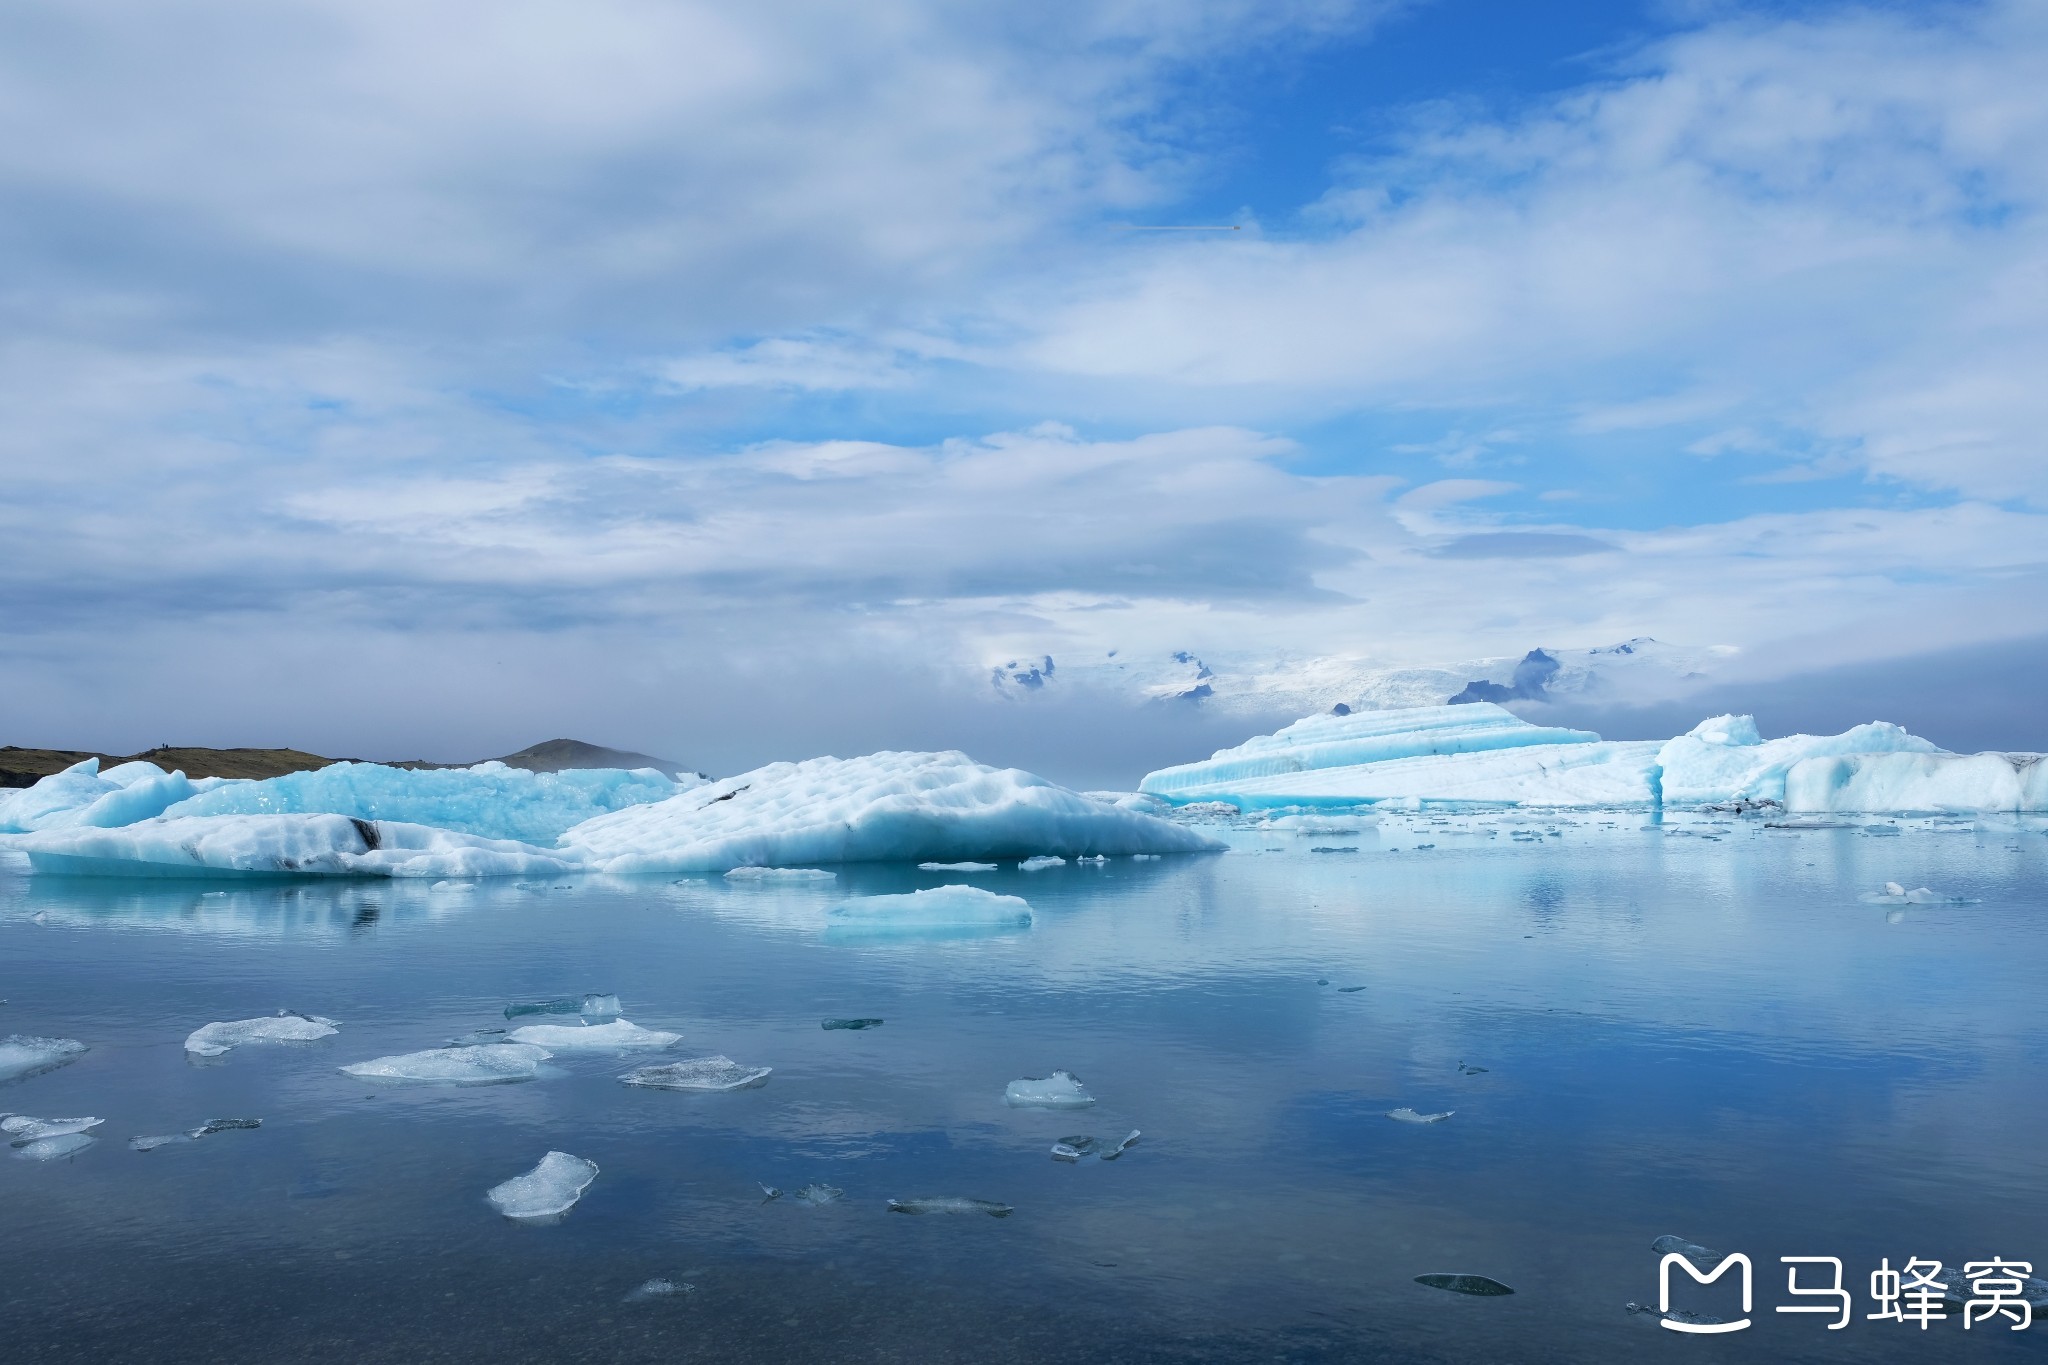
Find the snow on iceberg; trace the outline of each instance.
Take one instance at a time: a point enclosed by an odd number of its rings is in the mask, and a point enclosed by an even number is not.
[[[101,772],[99,759],[91,758],[43,778],[28,788],[0,795],[0,833],[24,833],[47,829],[83,827],[119,827],[162,814],[169,806],[229,784],[228,778],[189,779],[180,771],[168,772],[146,761],[130,761]]]
[[[691,775],[680,783],[653,769],[585,769],[537,773],[492,760],[466,768],[412,770],[371,763],[345,762],[268,779],[222,784],[160,812],[169,816],[289,814],[330,814],[422,825],[488,838],[547,844],[581,821],[627,807],[663,800],[702,781]]]
[[[874,861],[958,861],[1050,853],[1210,852],[1222,846],[1207,836],[1152,816],[1108,806],[1019,770],[999,770],[976,763],[961,753],[884,752],[849,760],[826,758],[771,765],[655,803],[596,817],[567,831],[560,845],[583,856],[592,870],[620,873],[723,871],[746,866],[792,866]]]
[[[828,932],[836,936],[946,933],[953,931],[988,931],[1030,927],[1034,917],[1026,900],[963,885],[948,885],[909,893],[866,897],[843,903],[828,913]]]
[[[27,853],[34,872],[54,874],[139,877],[320,876],[433,878],[555,874],[578,870],[573,855],[506,840],[494,840],[411,824],[327,814],[261,814],[157,818],[116,829],[57,829],[16,837],[13,845]]]
[[[2048,763],[2041,754],[1989,752],[1968,755],[1933,752],[1856,753],[1809,759],[1794,766],[1785,778],[1786,808],[1802,812],[1846,812],[1942,811],[2011,813],[2048,810]]]

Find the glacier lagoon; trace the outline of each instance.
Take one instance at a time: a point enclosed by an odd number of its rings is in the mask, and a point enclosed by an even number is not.
[[[0,1111],[101,1117],[94,1140],[53,1159],[0,1160],[9,1358],[36,1362],[337,1356],[354,1360],[1239,1360],[2032,1359],[2035,1334],[1868,1322],[1867,1276],[1881,1258],[2048,1260],[2048,1184],[2039,1173],[2048,1081],[2043,822],[1997,817],[1834,819],[1786,830],[1741,817],[1578,811],[1198,823],[1232,852],[982,872],[841,864],[835,881],[729,881],[721,876],[224,883],[30,877],[19,855],[0,855],[0,1033],[78,1039],[89,1051],[0,1088]],[[458,1088],[378,1084],[338,1068],[508,1029],[510,1003],[617,993],[625,1019],[684,1037],[667,1053],[557,1053],[527,1082]],[[1757,1265],[1755,1327],[1715,1344],[1688,1340],[1623,1307],[1654,1300],[1661,1234],[1748,1254]],[[964,937],[833,935],[834,906],[953,884],[1027,900],[1032,919]],[[561,1222],[533,1228],[499,1216],[485,1194],[558,1150],[599,1169]],[[1782,1255],[1841,1256],[1858,1315],[1846,1331],[1786,1315]],[[187,1059],[191,1031],[285,1007],[336,1020],[337,1035]],[[631,1067],[711,1054],[774,1070],[758,1088],[696,1095],[619,1084]],[[1070,1071],[1097,1101],[1083,1110],[1009,1107],[1009,1082]],[[189,1130],[226,1115],[261,1118],[263,1127],[138,1154],[129,1136]],[[1003,1218],[891,1214],[888,1200],[985,1200],[1014,1210]],[[1053,1160],[1052,1144],[1085,1133],[1106,1147],[1136,1128],[1144,1136],[1115,1162]],[[1516,1293],[1472,1298],[1415,1283],[1435,1274],[1489,1276]],[[1967,903],[1867,902],[1889,882]],[[845,1191],[821,1205],[761,1193],[816,1184]],[[1395,1109],[1453,1116],[1427,1125],[1388,1120]]]

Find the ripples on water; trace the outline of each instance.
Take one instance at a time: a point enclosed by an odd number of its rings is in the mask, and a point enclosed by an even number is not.
[[[836,883],[731,885],[718,878],[430,887],[391,884],[171,885],[33,879],[0,864],[0,1032],[77,1037],[93,1049],[73,1065],[0,1088],[0,1110],[103,1116],[100,1141],[61,1160],[0,1160],[0,1281],[10,1362],[336,1358],[355,1360],[1225,1360],[2034,1359],[2033,1334],[1865,1322],[1867,1275],[1880,1258],[2048,1260],[2045,839],[2039,828],[1905,820],[1903,836],[1584,814],[1556,820],[1416,816],[1338,838],[1232,831],[1236,854],[980,875],[846,867]],[[506,1002],[617,991],[632,1022],[686,1035],[673,1057],[718,1053],[775,1071],[764,1088],[712,1095],[628,1088],[613,1076],[651,1059],[560,1055],[537,1082],[467,1089],[383,1088],[335,1068],[501,1026]],[[836,941],[821,931],[836,900],[952,881],[1029,897],[1038,914],[1030,931],[934,941]],[[1656,1298],[1654,1237],[1668,1232],[1753,1258],[1757,1326],[1719,1341],[1686,1340],[1621,1307]],[[594,1160],[602,1172],[564,1222],[534,1229],[498,1218],[483,1193],[556,1149]],[[339,1037],[188,1062],[180,1044],[192,1028],[283,1006],[339,1019]],[[1842,1256],[1859,1317],[1845,1332],[1770,1311],[1786,1301],[1779,1255]],[[1005,1083],[1065,1068],[1099,1101],[1068,1112],[1004,1106]],[[889,1214],[887,1200],[958,1196],[1013,1205],[1010,1217]],[[243,1114],[264,1124],[141,1155],[125,1140]],[[1086,1133],[1109,1145],[1134,1128],[1145,1134],[1118,1162],[1051,1160],[1055,1140]],[[1975,905],[1885,907],[1858,902],[1887,880],[1975,899]],[[1515,1287],[1511,1297],[1467,1298],[1415,1284],[1427,1272],[1481,1273]],[[846,1193],[821,1205],[761,1195],[818,1183]],[[825,1019],[883,1018],[881,1027],[823,1030]],[[690,1287],[624,1301],[652,1278]],[[1396,1107],[1451,1120],[1389,1122]]]

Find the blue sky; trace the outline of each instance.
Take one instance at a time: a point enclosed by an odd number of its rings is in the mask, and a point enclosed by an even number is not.
[[[90,1],[15,5],[0,25],[0,262],[4,262],[0,680],[12,742],[123,748],[167,739],[466,758],[562,731],[723,765],[871,744],[999,743],[1036,725],[1092,734],[1133,724],[1117,711],[992,711],[986,668],[1008,656],[1195,653],[1242,666],[1336,655],[1395,667],[1639,637],[1735,647],[1744,685],[2046,635],[2048,352],[2048,8],[2019,0],[1948,4],[1514,3],[1502,0],[1119,0],[1050,12],[933,0],[728,8],[685,0],[400,4]],[[1165,223],[1237,223],[1235,233],[1129,232]]]

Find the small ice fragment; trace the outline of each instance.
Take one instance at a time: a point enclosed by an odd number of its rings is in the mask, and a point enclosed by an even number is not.
[[[1330,980],[1327,978],[1318,978],[1315,983],[1319,986],[1326,986],[1330,985]]]
[[[1160,860],[1162,855],[1154,854],[1139,853],[1131,855],[1133,861],[1153,861]]]
[[[1469,1065],[1461,1060],[1459,1064],[1459,1074],[1468,1075],[1485,1074],[1489,1073],[1489,1068]]]
[[[763,1196],[762,1203],[772,1202],[782,1197],[784,1192],[780,1189],[757,1181],[757,1186],[761,1189]]]
[[[36,1075],[69,1064],[89,1048],[76,1040],[15,1034],[0,1040],[0,1081],[10,1081]]]
[[[1363,985],[1354,985],[1337,988],[1337,993],[1355,993],[1363,991],[1367,987]]]
[[[1033,872],[1058,866],[1064,866],[1067,860],[1062,857],[1047,855],[1039,855],[1021,860],[1017,865],[1018,871]]]
[[[1104,1161],[1115,1161],[1140,1139],[1142,1131],[1134,1129],[1111,1149],[1102,1153],[1100,1159]]]
[[[1356,846],[1315,846],[1310,849],[1310,853],[1327,854],[1333,854],[1356,853],[1358,850]]]
[[[623,1019],[615,1019],[607,1023],[594,1025],[529,1025],[512,1030],[508,1036],[512,1043],[540,1046],[556,1052],[591,1051],[611,1052],[665,1049],[680,1041],[682,1034],[647,1029]]]
[[[1066,1146],[1074,1149],[1077,1154],[1085,1155],[1094,1151],[1097,1145],[1096,1139],[1088,1135],[1073,1135],[1063,1137],[1058,1140],[1058,1145]]]
[[[518,1082],[534,1079],[540,1064],[552,1055],[546,1048],[518,1043],[504,1043],[462,1047],[452,1047],[384,1057],[341,1067],[343,1073],[364,1078],[408,1082],[472,1085]]]
[[[836,1187],[820,1182],[814,1182],[794,1192],[793,1198],[802,1203],[812,1206],[821,1206],[840,1201],[844,1196],[844,1191]]]
[[[1433,1273],[1416,1276],[1415,1281],[1426,1286],[1466,1295],[1479,1296],[1501,1296],[1514,1294],[1513,1289],[1499,1281],[1483,1275],[1460,1273]]]
[[[18,1144],[38,1139],[82,1133],[101,1125],[103,1120],[93,1117],[84,1117],[41,1119],[19,1114],[10,1114],[0,1118],[0,1133],[4,1133]]]
[[[946,934],[1006,931],[1030,927],[1033,911],[1025,900],[962,885],[950,885],[908,893],[863,897],[837,905],[828,914],[827,932],[837,936]]]
[[[1455,1111],[1427,1114],[1420,1113],[1409,1107],[1402,1107],[1387,1112],[1386,1116],[1391,1119],[1409,1124],[1425,1124],[1441,1122],[1453,1116]]]
[[[962,862],[923,862],[918,864],[919,870],[931,871],[984,872],[998,870],[998,864],[985,862],[964,861]]]
[[[1653,1319],[1692,1325],[1715,1325],[1724,1323],[1725,1319],[1682,1309],[1661,1312],[1653,1306],[1630,1301],[1623,1304],[1624,1311],[1632,1315],[1648,1315]]]
[[[1867,904],[1959,905],[1976,903],[1968,898],[1949,896],[1926,887],[1907,890],[1899,882],[1886,882],[1882,892],[1864,894],[1858,899]]]
[[[1085,1155],[1084,1151],[1066,1142],[1056,1142],[1049,1151],[1053,1160],[1075,1164]]]
[[[1894,825],[1873,824],[1862,826],[1862,832],[1867,835],[1886,836],[1896,836],[1902,833],[1900,827]]]
[[[823,1030],[847,1030],[860,1031],[882,1026],[885,1022],[882,1018],[864,1017],[863,1018],[827,1019],[820,1022]]]
[[[507,1180],[488,1191],[486,1198],[503,1216],[520,1221],[548,1220],[565,1215],[599,1174],[599,1167],[586,1159],[557,1151],[549,1151],[530,1172]]]
[[[508,1031],[501,1028],[475,1029],[469,1034],[448,1039],[444,1046],[453,1048],[482,1046],[506,1042]]]
[[[306,1042],[337,1035],[338,1029],[332,1020],[290,1012],[280,1011],[278,1015],[233,1021],[209,1023],[192,1032],[183,1043],[185,1051],[198,1057],[217,1057],[239,1045],[259,1043]]]
[[[88,1133],[73,1131],[13,1143],[13,1155],[19,1159],[35,1161],[50,1161],[69,1157],[96,1144],[97,1139]]]
[[[474,882],[447,880],[443,879],[433,882],[428,889],[433,892],[454,893],[475,891],[477,887]]]
[[[720,1054],[664,1064],[641,1067],[617,1077],[624,1084],[643,1087],[696,1092],[724,1092],[756,1087],[765,1083],[773,1070],[768,1067],[748,1068]]]
[[[262,1126],[261,1119],[235,1118],[211,1120],[191,1131],[189,1135],[195,1139],[201,1138],[226,1131],[256,1129]]]
[[[888,1202],[889,1211],[907,1214],[949,1214],[982,1213],[998,1218],[1005,1217],[1014,1211],[1012,1206],[992,1201],[966,1198],[951,1197],[901,1200],[892,1198]]]
[[[193,1137],[188,1133],[147,1136],[137,1136],[130,1139],[130,1147],[137,1152],[148,1152],[163,1146],[194,1141]]]
[[[644,1302],[652,1299],[694,1292],[695,1286],[686,1282],[680,1283],[663,1278],[655,1278],[647,1281],[626,1295],[623,1302],[632,1303]]]
[[[757,867],[736,867],[723,874],[728,881],[771,882],[808,882],[836,880],[836,873],[828,870],[811,868]]]
[[[1092,856],[1078,856],[1075,860],[1076,864],[1104,865],[1109,861],[1105,855],[1094,855]]]
[[[1678,1254],[1703,1270],[1710,1270],[1722,1260],[1718,1254],[1700,1245],[1671,1234],[1657,1236],[1651,1244],[1651,1250],[1662,1255]]]
[[[609,994],[587,994],[579,997],[564,997],[543,1001],[510,1004],[505,1007],[503,1016],[509,1019],[533,1015],[557,1015],[579,1014],[592,1018],[613,1018],[623,1012],[618,996]]]
[[[1095,1098],[1089,1095],[1077,1077],[1064,1070],[1057,1070],[1047,1077],[1022,1079],[1010,1082],[1006,1088],[1005,1102],[1012,1107],[1078,1108],[1095,1104]]]

